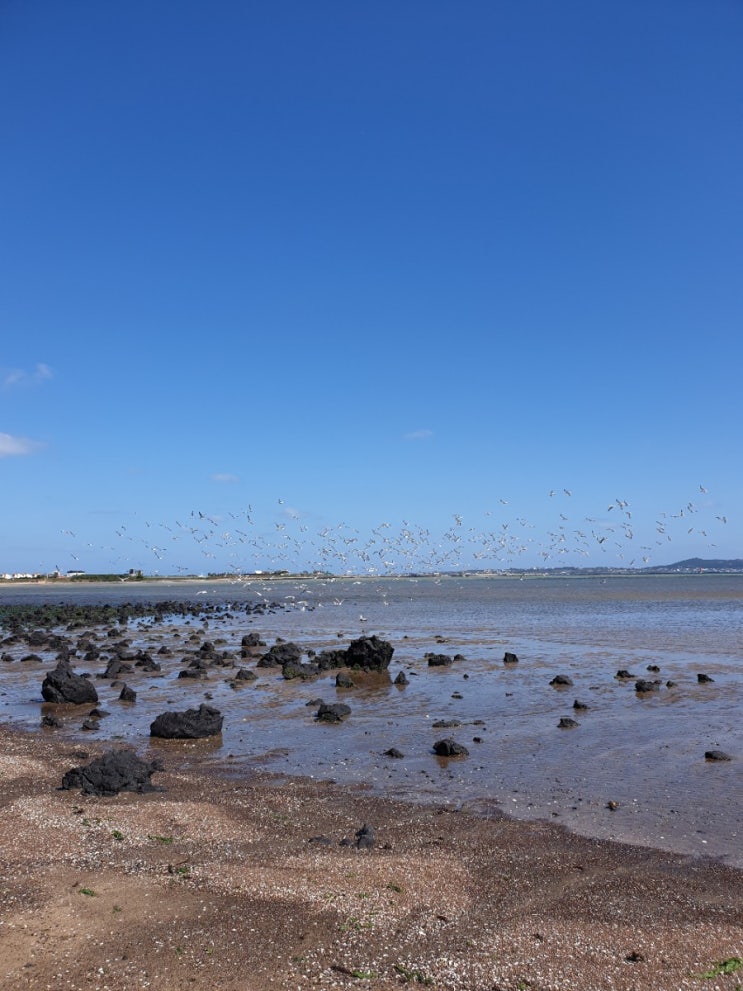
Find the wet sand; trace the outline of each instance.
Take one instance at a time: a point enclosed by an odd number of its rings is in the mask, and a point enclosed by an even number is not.
[[[221,775],[197,744],[173,743],[152,782],[165,791],[100,798],[58,789],[64,772],[101,752],[100,742],[84,746],[0,729],[0,891],[0,986],[4,989],[152,989],[166,991],[197,988],[261,991],[302,987],[396,989],[406,985],[471,991],[735,989],[743,972],[724,974],[743,953],[743,873],[716,863],[579,837],[551,824],[518,822],[497,814],[484,818],[440,806],[425,806],[375,797],[361,788],[254,774],[239,780]],[[374,828],[374,847],[357,849],[355,835],[365,823]]]

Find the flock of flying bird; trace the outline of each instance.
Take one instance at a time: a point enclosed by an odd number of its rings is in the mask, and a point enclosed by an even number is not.
[[[259,522],[252,507],[223,513],[206,513],[197,509],[171,522],[139,521],[137,514],[116,528],[110,545],[87,544],[88,551],[114,553],[110,560],[118,572],[123,566],[149,574],[231,574],[237,577],[268,571],[319,572],[343,575],[385,575],[440,572],[469,569],[502,571],[514,568],[556,568],[570,566],[638,568],[648,567],[654,554],[677,536],[697,534],[706,547],[715,548],[714,529],[727,523],[727,518],[689,500],[674,512],[658,512],[651,525],[637,526],[630,503],[621,497],[613,500],[599,517],[570,514],[571,490],[564,489],[547,493],[559,506],[553,525],[540,529],[525,517],[510,513],[508,499],[499,499],[499,511],[485,511],[486,527],[467,525],[463,514],[452,514],[441,531],[405,520],[398,526],[383,521],[365,533],[345,521],[313,531],[298,512],[286,507],[283,499],[277,499],[278,509]],[[62,533],[78,541],[75,532],[63,529]],[[699,494],[706,496],[706,487],[699,485]],[[82,550],[71,558],[79,563]]]

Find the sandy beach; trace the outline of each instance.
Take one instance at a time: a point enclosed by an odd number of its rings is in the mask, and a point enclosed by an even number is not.
[[[0,938],[3,989],[185,989],[294,989],[303,987],[391,989],[409,986],[483,991],[735,989],[743,980],[735,960],[743,955],[743,873],[719,864],[574,836],[551,823],[525,823],[382,799],[345,787],[294,778],[250,776],[237,779],[201,761],[196,743],[174,743],[151,782],[163,791],[102,798],[59,789],[64,773],[103,752],[100,742],[84,747],[5,729],[0,732],[0,832],[2,836]],[[374,846],[359,848],[356,835],[365,824],[373,829]]]

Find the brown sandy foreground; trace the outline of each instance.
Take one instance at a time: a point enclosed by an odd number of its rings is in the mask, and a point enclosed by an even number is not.
[[[195,745],[173,745],[152,781],[165,791],[100,798],[59,789],[64,772],[103,752],[99,745],[84,748],[0,729],[0,988],[5,989],[140,989],[198,991],[322,988],[397,989],[407,986],[474,991],[735,989],[743,982],[743,872],[650,850],[576,837],[551,824],[477,818],[460,812],[384,800],[328,783],[221,775],[201,761]],[[374,828],[374,847],[358,849],[354,835],[365,823]]]

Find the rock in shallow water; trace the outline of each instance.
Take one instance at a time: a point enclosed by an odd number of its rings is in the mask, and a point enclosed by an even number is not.
[[[335,703],[329,704],[322,702],[316,714],[317,721],[336,723],[343,721],[351,712],[351,707],[342,703]]]
[[[731,756],[725,752],[720,750],[711,750],[705,752],[705,759],[708,761],[728,761],[733,760]]]
[[[433,749],[437,756],[451,757],[452,756],[468,756],[470,751],[464,746],[451,739],[442,739],[433,744]]]
[[[390,643],[373,635],[369,637],[362,637],[351,642],[346,652],[346,663],[349,668],[358,667],[364,670],[375,671],[385,671],[389,666],[394,650]]]
[[[281,667],[290,664],[298,666],[301,664],[301,650],[294,642],[277,642],[265,653],[261,657],[256,666],[260,668]]]
[[[98,701],[98,694],[93,684],[85,676],[74,673],[68,661],[62,659],[57,665],[44,679],[41,690],[45,701],[55,703],[83,704]]]
[[[201,703],[198,709],[191,709],[181,712],[165,712],[158,716],[150,726],[150,736],[168,739],[194,739],[215,736],[221,733],[223,721],[221,713],[215,708]]]
[[[449,655],[441,653],[434,653],[430,652],[425,654],[424,658],[427,662],[428,666],[433,667],[449,666],[453,664],[453,658]]]

